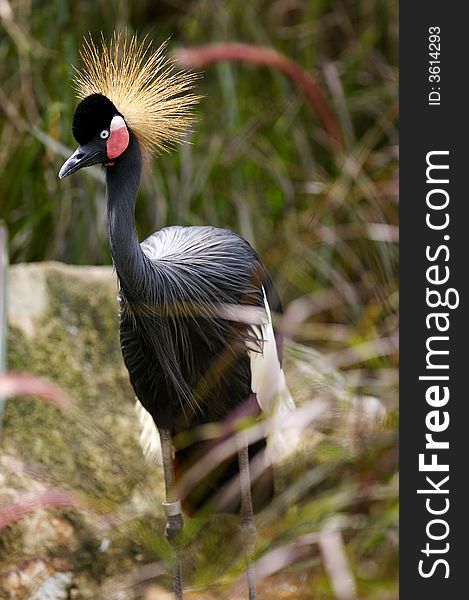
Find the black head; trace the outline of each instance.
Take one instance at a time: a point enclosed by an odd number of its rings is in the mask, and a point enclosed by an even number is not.
[[[81,101],[78,105],[73,116],[72,132],[75,138],[80,145],[77,149],[64,164],[59,173],[59,177],[62,178],[84,167],[100,163],[106,166],[112,166],[114,162],[128,147],[130,136],[129,131],[122,116],[112,102],[106,97],[100,94],[92,94]]]
[[[106,97],[100,94],[92,94],[81,101],[76,108],[73,117],[72,131],[75,139],[81,145],[86,144],[105,129],[109,129],[112,118],[120,113],[111,101]]]

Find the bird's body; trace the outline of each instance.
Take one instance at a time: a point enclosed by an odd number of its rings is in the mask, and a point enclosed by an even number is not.
[[[123,356],[136,396],[151,417],[160,434],[167,498],[166,506],[170,541],[181,527],[180,499],[193,510],[208,507],[218,511],[241,511],[243,525],[252,525],[252,509],[260,509],[272,495],[272,472],[265,455],[266,435],[258,435],[251,439],[237,433],[238,418],[258,418],[264,409],[270,417],[292,404],[281,369],[281,340],[273,331],[270,311],[281,312],[279,297],[268,273],[251,246],[238,235],[228,230],[210,227],[167,227],[155,233],[140,244],[135,231],[135,205],[142,167],[141,147],[163,146],[177,138],[188,122],[187,110],[194,102],[194,96],[172,98],[191,85],[192,77],[169,75],[167,70],[153,80],[149,71],[163,67],[160,50],[149,58],[143,69],[147,83],[136,90],[124,86],[143,80],[134,73],[129,78],[129,49],[137,49],[140,59],[135,62],[140,69],[146,52],[131,42],[117,38],[109,51],[103,42],[104,62],[110,73],[97,65],[98,53],[92,44],[84,57],[89,71],[81,78],[84,98],[74,113],[73,132],[80,146],[60,170],[61,177],[91,164],[102,163],[106,168],[110,249],[120,286],[120,337]],[[205,441],[197,438],[198,426],[217,423],[221,428]],[[230,438],[237,442],[218,462],[206,462]],[[142,109],[151,111],[156,121],[146,138]],[[183,486],[184,476],[199,464],[204,465],[203,472]],[[182,598],[180,570],[174,576],[176,596]],[[160,97],[155,106],[148,84]],[[249,461],[257,465],[255,478],[249,471]],[[144,107],[138,105],[140,93],[147,99]],[[111,100],[114,93],[120,104],[118,109]],[[254,597],[254,583],[250,580],[250,597]],[[121,105],[129,111],[130,124]],[[168,126],[161,119],[162,115],[168,117]]]
[[[120,276],[121,298],[121,342],[125,362],[138,398],[154,418],[157,427],[168,427],[179,433],[189,425],[221,421],[233,411],[242,400],[246,401],[250,394],[250,364],[246,342],[254,335],[249,324],[229,320],[229,307],[242,306],[263,308],[264,301],[262,287],[266,274],[251,247],[243,240],[228,230],[205,227],[168,227],[154,234],[140,245],[146,272],[141,282],[141,291],[136,294]],[[145,368],[140,370],[134,353],[138,346],[142,352],[141,361]],[[119,277],[119,265],[115,265]]]
[[[139,298],[121,282],[120,340],[124,359],[137,398],[152,417],[158,429],[169,429],[175,440],[177,435],[193,431],[199,426],[211,423],[223,423],[241,409],[243,416],[258,417],[260,408],[251,389],[251,367],[249,355],[249,341],[258,342],[251,325],[234,320],[228,307],[264,307],[263,287],[268,288],[270,297],[275,299],[275,292],[267,273],[251,247],[241,238],[228,230],[209,227],[168,227],[152,235],[140,245],[145,257],[148,281],[142,280],[142,292]],[[198,509],[211,500],[223,483],[238,474],[238,462],[235,454],[225,466],[222,476],[205,482],[205,486],[199,485],[198,495],[183,496],[187,510]],[[185,449],[176,449],[177,476],[181,476],[203,455],[204,443],[192,443]],[[226,505],[219,504],[212,507],[219,511],[238,511],[240,494]],[[269,499],[272,481],[263,476],[262,484],[269,487],[254,494],[254,498]],[[265,448],[265,439],[252,445],[251,455]],[[262,508],[258,501],[254,509]]]

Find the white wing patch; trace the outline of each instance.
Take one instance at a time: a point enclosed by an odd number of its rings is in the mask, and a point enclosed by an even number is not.
[[[142,405],[138,400],[136,400],[135,409],[137,413],[141,428],[139,440],[140,445],[146,458],[159,464],[162,464],[162,454],[160,436],[157,428],[151,415]]]
[[[264,301],[266,316],[262,324],[255,327],[262,345],[262,353],[257,349],[251,341],[247,343],[251,369],[251,390],[256,394],[258,403],[268,420],[267,452],[268,458],[271,462],[277,462],[287,453],[291,451],[294,441],[282,425],[284,418],[296,409],[295,404],[286,383],[285,376],[280,364],[272,322],[271,313],[264,290],[263,288]]]
[[[250,359],[251,373],[251,391],[256,394],[258,404],[265,415],[268,423],[267,440],[267,459],[271,462],[278,462],[295,447],[297,441],[293,432],[289,432],[282,426],[287,415],[292,413],[296,408],[294,401],[287,386],[283,369],[280,364],[272,322],[271,314],[264,288],[263,290],[265,310],[265,315],[260,324],[258,318],[253,326],[256,331],[261,342],[262,353],[254,342],[247,342],[248,355]],[[135,407],[141,427],[141,431],[139,441],[145,456],[149,460],[162,464],[161,442],[158,430],[151,416],[137,399]]]

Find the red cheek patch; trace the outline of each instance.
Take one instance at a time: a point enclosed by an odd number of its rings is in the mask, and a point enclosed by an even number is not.
[[[129,133],[124,120],[121,116],[117,115],[112,118],[110,129],[110,135],[106,144],[108,158],[112,160],[121,155],[126,149],[129,143]]]

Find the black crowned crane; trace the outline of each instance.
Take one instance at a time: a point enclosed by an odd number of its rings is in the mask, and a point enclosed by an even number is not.
[[[80,146],[60,169],[60,179],[90,165],[101,164],[106,171],[109,244],[120,290],[120,338],[123,356],[137,399],[145,411],[144,430],[149,432],[149,419],[160,440],[166,492],[167,537],[174,550],[173,586],[177,599],[182,598],[182,581],[177,539],[183,525],[182,507],[228,512],[240,511],[241,532],[248,559],[249,599],[255,599],[255,575],[249,560],[255,537],[253,513],[263,507],[273,494],[273,481],[269,457],[276,453],[282,441],[274,426],[294,405],[286,387],[281,364],[281,339],[274,334],[270,312],[281,312],[280,300],[268,273],[249,243],[229,230],[210,227],[166,227],[139,243],[135,229],[135,204],[142,168],[142,157],[181,141],[193,122],[192,110],[198,98],[191,93],[196,76],[187,72],[178,73],[164,55],[164,45],[154,52],[145,41],[140,45],[134,36],[115,35],[108,46],[103,38],[100,49],[89,39],[81,52],[85,68],[77,73],[76,84],[80,100],[73,117],[73,134]],[[205,469],[196,486],[179,488],[181,477],[217,445],[197,440],[178,448],[177,435],[209,423],[222,424],[223,441],[230,426],[236,449],[214,469]],[[268,417],[264,435],[250,440],[245,433],[236,433],[235,416],[258,418],[263,414]],[[253,476],[252,464],[261,457],[264,467]],[[236,493],[222,493],[225,487]]]

